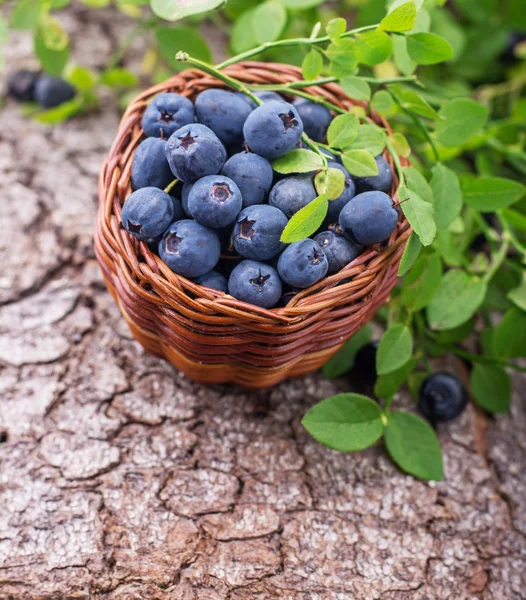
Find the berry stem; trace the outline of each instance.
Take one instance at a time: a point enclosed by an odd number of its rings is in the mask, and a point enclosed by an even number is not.
[[[327,77],[314,80],[306,80],[294,81],[283,85],[282,87],[289,89],[303,88],[322,85],[329,83],[338,83],[341,79],[334,77]],[[385,85],[394,83],[413,82],[417,82],[417,77],[413,75],[412,76],[387,78],[383,79],[375,79],[374,77],[358,76],[354,77],[354,78],[368,83],[380,85]],[[262,84],[260,85],[251,87],[259,89],[274,89],[274,84]]]
[[[406,184],[405,179],[405,175],[401,163],[400,158],[398,154],[391,143],[387,138],[385,142],[387,148],[389,152],[392,156],[398,176],[399,180],[399,186],[405,186]]]
[[[164,190],[165,193],[169,193],[178,182],[179,181],[178,179],[174,179]]]
[[[322,105],[331,110],[339,114],[346,114],[348,111],[337,106],[319,96],[314,96],[305,92],[301,91],[286,84],[279,84],[277,85],[250,85],[250,89],[255,90],[266,90],[279,92],[293,94],[297,96],[309,99],[312,102]],[[298,87],[304,87],[303,85]]]

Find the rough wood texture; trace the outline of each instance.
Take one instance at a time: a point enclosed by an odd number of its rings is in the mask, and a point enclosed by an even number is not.
[[[317,446],[303,431],[298,421],[307,408],[326,395],[349,388],[347,381],[331,383],[316,376],[284,384],[267,393],[248,393],[225,387],[208,388],[191,383],[166,364],[146,355],[132,338],[104,286],[91,249],[98,170],[118,124],[118,112],[109,100],[104,111],[52,129],[36,125],[21,116],[18,107],[8,102],[0,114],[0,175],[2,183],[0,305],[0,532],[0,599],[24,599],[280,600],[430,600],[520,600],[526,588],[526,441],[525,380],[516,378],[512,415],[486,421],[470,407],[458,421],[439,430],[445,454],[446,480],[440,484],[425,484],[403,475],[387,460],[382,446],[348,457]],[[66,12],[67,27],[74,35],[75,54],[85,65],[101,66],[124,27],[122,19],[109,23],[102,13]],[[10,69],[23,65],[32,48],[28,36],[13,35],[5,58]],[[403,394],[394,401],[399,406],[410,406],[411,401]]]

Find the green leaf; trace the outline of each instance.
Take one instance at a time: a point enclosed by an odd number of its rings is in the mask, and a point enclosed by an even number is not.
[[[55,51],[61,51],[67,48],[69,44],[69,38],[67,33],[63,28],[60,22],[56,18],[48,17],[45,19],[41,20],[40,27],[40,31],[42,39],[47,49]]]
[[[473,369],[470,376],[471,389],[476,403],[484,409],[492,413],[505,413],[509,411],[511,395],[511,382],[509,377],[505,370],[499,365],[483,364],[476,364]]]
[[[47,47],[43,38],[40,26],[35,32],[34,37],[34,45],[35,53],[45,71],[50,74],[56,76],[61,76],[69,56],[69,46],[61,50],[54,50]]]
[[[374,30],[358,34],[355,39],[356,43],[355,48],[356,55],[359,62],[371,66],[385,62],[391,56],[392,50],[392,44],[390,36],[384,32],[379,30]]]
[[[389,136],[388,135],[388,140],[398,155],[405,158],[409,157],[411,153],[411,149],[409,143],[407,139],[403,134],[399,133],[395,133]]]
[[[526,232],[526,216],[517,211],[518,210],[508,208],[502,211],[502,215],[508,223],[511,226],[520,230],[521,231]]]
[[[137,84],[138,80],[137,76],[131,71],[119,67],[115,67],[102,73],[100,82],[110,87],[119,88],[133,87]]]
[[[333,148],[345,148],[355,141],[358,135],[359,119],[355,115],[349,114],[342,114],[333,119],[327,131],[327,138],[329,145]]]
[[[443,38],[435,34],[429,33],[417,33],[407,36],[407,50],[410,58],[418,64],[425,65],[430,65],[449,60],[453,57],[453,50],[450,44]]]
[[[523,273],[523,279],[520,285],[510,290],[507,296],[510,301],[511,301],[518,307],[524,311],[526,311],[526,273]]]
[[[389,373],[401,367],[411,358],[413,343],[412,336],[409,328],[401,323],[396,323],[389,327],[382,337],[380,341],[376,357],[376,370],[379,375]]]
[[[15,4],[12,11],[10,24],[14,29],[27,30],[33,29],[38,25],[44,0],[19,0]]]
[[[374,156],[377,156],[382,153],[385,147],[386,134],[382,129],[370,123],[364,123],[359,126],[357,139],[346,148],[349,150],[366,150]]]
[[[407,50],[407,40],[405,36],[392,36],[393,48],[393,60],[395,65],[403,75],[410,75],[414,73],[417,67],[417,64],[410,57]]]
[[[187,67],[182,63],[174,58],[178,51],[185,51],[193,57],[208,63],[212,62],[212,55],[209,47],[200,35],[196,32],[195,28],[182,26],[178,27],[157,27],[154,32],[158,47],[161,54],[171,67],[179,71]]]
[[[346,150],[344,154],[340,157],[344,166],[349,172],[352,175],[359,177],[374,176],[378,174],[378,167],[374,157],[366,150]]]
[[[375,395],[379,398],[391,398],[401,387],[407,380],[409,375],[416,367],[419,362],[415,359],[411,359],[404,365],[398,369],[387,374],[382,375],[377,378],[374,388]]]
[[[252,16],[253,20],[253,29],[257,43],[262,44],[268,42],[272,42],[279,38],[285,26],[287,18],[287,14],[283,5],[273,0],[268,0],[255,8]]]
[[[385,31],[394,32],[401,32],[410,31],[414,26],[417,14],[417,9],[415,3],[411,1],[412,2],[407,2],[396,8],[385,17],[382,20],[379,27]]]
[[[251,9],[243,12],[235,21],[231,30],[230,41],[230,45],[233,53],[236,54],[241,53],[256,46],[255,35],[253,29],[253,13],[255,9]]]
[[[326,196],[322,194],[309,203],[292,216],[285,228],[281,236],[281,241],[285,243],[291,243],[300,241],[312,235],[321,225],[327,214],[328,208],[328,201]]]
[[[441,280],[440,286],[427,308],[427,318],[431,328],[438,331],[455,328],[471,318],[483,302],[487,287],[483,280],[473,276],[468,276],[463,270],[453,269],[444,274]]]
[[[501,358],[507,358],[526,357],[526,313],[515,306],[508,310],[499,324],[494,330],[492,338],[493,342],[492,344],[494,353]]]
[[[348,76],[340,79],[340,84],[345,93],[351,98],[361,101],[368,101],[371,96],[371,89],[369,85],[366,81],[357,78],[357,77]]]
[[[373,96],[371,102],[371,107],[382,115],[389,116],[394,113],[396,109],[396,105],[390,94],[385,90],[378,90]]]
[[[334,76],[341,77],[354,73],[358,64],[357,57],[355,51],[355,41],[347,38],[343,38],[339,40],[337,45],[333,43],[329,45],[325,53],[327,57],[331,62],[331,71]]]
[[[425,480],[433,480],[440,481],[443,477],[443,466],[440,446],[435,433],[430,425],[415,415],[408,413],[395,411],[389,414],[387,426],[384,435],[387,450],[394,461],[402,470],[412,475]]]
[[[440,286],[442,271],[441,261],[438,253],[432,253],[434,254],[421,256],[411,271],[405,279],[401,295],[401,302],[406,307],[409,312],[416,312],[426,307]]]
[[[321,157],[317,153],[304,149],[296,149],[289,152],[283,156],[273,161],[272,166],[275,171],[281,174],[300,173],[307,173],[321,169],[323,165]]]
[[[415,232],[412,233],[408,241],[401,259],[398,274],[400,277],[406,274],[412,267],[415,263],[422,249],[422,245],[419,238]]]
[[[398,192],[401,203],[401,207],[404,214],[423,245],[427,246],[431,244],[436,234],[436,227],[433,215],[433,207],[430,203],[425,201],[415,192],[400,185]]]
[[[279,0],[286,8],[298,10],[305,10],[317,6],[325,0]]]
[[[332,168],[328,168],[327,171],[322,170],[316,175],[314,180],[316,191],[320,194],[325,194],[329,201],[339,198],[345,189],[345,176],[341,169]]]
[[[393,90],[396,94],[401,102],[403,108],[407,109],[417,114],[426,118],[435,120],[440,119],[439,115],[420,94],[412,90],[410,90],[399,85],[393,87]]]
[[[415,192],[423,200],[433,205],[433,193],[431,187],[424,176],[419,171],[413,167],[408,167],[404,168],[404,176],[405,174],[407,188]]]
[[[367,325],[359,330],[337,351],[335,355],[331,357],[323,367],[322,372],[325,377],[330,379],[338,377],[348,372],[354,365],[355,358],[358,351],[367,343],[371,340],[372,334],[372,329]]]
[[[309,433],[320,443],[330,448],[343,452],[350,452],[362,450],[372,445],[381,437],[383,430],[380,410],[376,402],[359,394],[350,393],[336,395],[324,400],[309,410],[302,420],[302,424]]]
[[[438,229],[446,229],[460,214],[462,207],[462,193],[458,178],[455,172],[441,164],[433,166],[432,172],[431,185],[434,199],[433,203],[434,207],[434,218]]]
[[[81,91],[86,91],[91,90],[95,86],[97,82],[97,78],[95,74],[88,69],[79,66],[75,66],[67,73],[67,80],[77,89]]]
[[[341,35],[346,31],[347,27],[347,23],[344,18],[338,17],[340,18],[335,18],[329,21],[326,27],[326,32],[331,42],[335,43],[337,45]]]
[[[436,135],[439,142],[445,146],[450,147],[461,146],[480,130],[485,124],[488,117],[488,108],[468,98],[458,98],[449,102],[440,109],[439,114],[443,120],[436,122]]]
[[[462,190],[466,204],[483,212],[489,212],[507,207],[519,201],[526,193],[526,187],[517,181],[496,177],[481,177],[477,178],[463,180],[463,186]]]
[[[323,68],[323,59],[321,54],[315,49],[311,49],[307,54],[304,59],[302,65],[302,73],[305,80],[313,80],[317,78],[321,72]]]
[[[213,10],[225,3],[225,0],[150,0],[150,4],[153,12],[159,17],[168,21],[175,21],[189,16],[206,12]]]
[[[73,99],[63,103],[58,106],[41,112],[35,115],[34,119],[41,123],[48,124],[55,124],[63,122],[80,112],[82,108],[82,100],[78,98]]]

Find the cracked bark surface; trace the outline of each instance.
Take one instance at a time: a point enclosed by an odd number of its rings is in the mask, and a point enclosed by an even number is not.
[[[134,342],[101,280],[92,249],[92,229],[95,216],[97,172],[118,125],[119,114],[111,99],[106,97],[102,111],[50,129],[22,118],[19,107],[8,101],[0,113],[0,166],[3,191],[0,291],[0,571],[0,599],[37,600],[56,598],[96,599],[215,600],[481,599],[518,600],[526,594],[526,440],[525,378],[515,377],[512,414],[488,420],[469,407],[459,420],[438,430],[445,455],[445,481],[425,484],[400,473],[387,458],[381,445],[356,455],[342,455],[315,444],[298,423],[307,408],[328,395],[350,389],[347,381],[328,382],[316,375],[281,385],[267,392],[250,393],[224,386],[209,388],[192,383],[168,365],[148,355]],[[119,16],[108,22],[105,11],[66,11],[64,21],[72,36],[75,56],[86,66],[101,67],[128,24]],[[27,64],[33,47],[27,35],[14,34],[7,47],[6,62],[10,70]],[[411,408],[411,399],[400,393],[395,405]],[[132,60],[140,60],[141,47],[132,50]]]

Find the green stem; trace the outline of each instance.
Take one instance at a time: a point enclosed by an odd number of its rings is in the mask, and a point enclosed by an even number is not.
[[[178,182],[179,181],[178,179],[174,179],[164,190],[165,193],[169,193]]]
[[[391,143],[387,138],[385,142],[387,148],[389,152],[392,156],[398,176],[399,180],[399,185],[406,185],[405,179],[405,175],[401,163],[400,158],[398,154]]]
[[[322,85],[329,83],[336,83],[340,81],[340,79],[333,77],[326,77],[315,80],[306,80],[296,81],[288,83],[283,86],[289,89],[303,88]],[[361,80],[371,84],[384,85],[395,83],[410,82],[416,81],[416,76],[401,77],[397,77],[381,79],[375,79],[374,77],[356,76],[355,79]],[[269,89],[273,90],[275,86],[272,84],[263,84],[256,86],[251,86],[258,89]]]
[[[483,281],[487,284],[489,283],[506,258],[509,249],[510,241],[510,236],[505,230],[502,236],[502,243],[498,251],[492,256],[492,260],[484,277],[483,276]]]
[[[504,232],[504,235],[514,247],[522,256],[523,260],[526,260],[526,248],[516,237],[505,218],[497,211],[496,215]]]
[[[314,96],[306,92],[301,91],[287,85],[283,85],[267,85],[263,86],[255,85],[250,85],[250,89],[255,90],[259,90],[263,89],[273,91],[285,93],[291,93],[297,96],[309,99],[311,101],[322,105],[331,110],[340,114],[347,114],[347,111],[319,96]]]
[[[460,357],[475,363],[488,364],[499,364],[505,367],[511,368],[520,372],[526,372],[526,367],[522,367],[510,362],[505,359],[497,357],[493,357],[471,354],[453,345],[445,345],[444,348]]]

